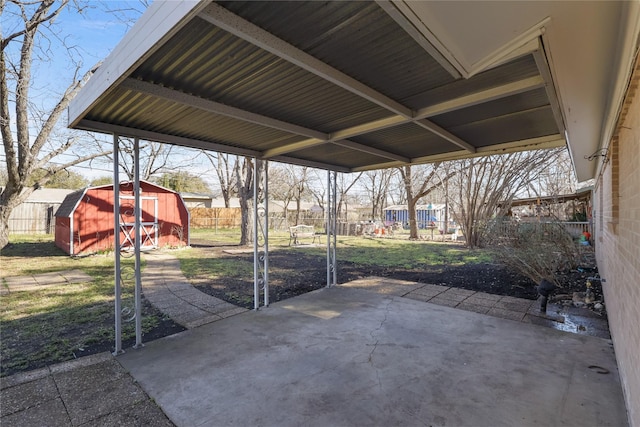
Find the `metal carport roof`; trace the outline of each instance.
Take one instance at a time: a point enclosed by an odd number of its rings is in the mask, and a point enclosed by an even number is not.
[[[565,145],[564,124],[540,35],[536,32],[473,75],[466,75],[450,63],[392,2],[219,2],[201,1],[197,2],[155,2],[94,75],[70,106],[70,126],[180,145],[348,172],[488,154]]]

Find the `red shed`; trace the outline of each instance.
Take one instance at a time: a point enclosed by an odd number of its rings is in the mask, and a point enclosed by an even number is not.
[[[55,244],[70,255],[114,249],[114,197],[113,184],[104,186],[92,187],[69,194],[55,213]],[[142,180],[140,184],[141,210],[141,247],[145,249],[166,246],[183,246],[189,244],[189,213],[181,196],[173,191]],[[120,186],[120,241],[123,248],[129,247],[133,248],[135,240],[134,223],[134,195],[132,182],[122,182]]]

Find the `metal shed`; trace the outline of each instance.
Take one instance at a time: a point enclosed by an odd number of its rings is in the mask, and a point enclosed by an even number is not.
[[[55,213],[55,245],[71,255],[114,249],[114,185],[105,185],[85,189],[69,194]],[[145,181],[141,181],[140,247],[146,249],[167,246],[183,246],[189,244],[189,214],[183,199],[178,193]],[[120,247],[124,250],[135,248],[134,186],[133,182],[124,182],[119,185],[120,219]]]

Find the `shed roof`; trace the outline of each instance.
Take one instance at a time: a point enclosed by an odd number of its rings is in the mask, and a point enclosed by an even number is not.
[[[65,197],[61,204],[56,211],[54,217],[71,217],[76,207],[84,195],[87,189],[79,190],[69,194]]]
[[[347,172],[538,148],[563,146],[569,133],[581,137],[572,148],[580,179],[594,174],[593,164],[584,163],[579,157],[600,143],[602,124],[616,104],[597,86],[616,74],[603,64],[611,64],[617,41],[609,36],[620,25],[627,29],[620,10],[629,9],[632,17],[638,15],[637,6],[613,2],[606,4],[527,2],[529,9],[507,3],[478,2],[467,7],[416,2],[212,1],[154,2],[70,105],[70,126],[192,147]],[[550,52],[569,44],[562,37],[581,41],[572,45],[576,53],[569,64],[561,49],[550,67]],[[575,87],[570,73],[581,72],[582,87]],[[575,116],[585,102],[591,106],[579,117]],[[510,18],[502,11],[517,8]]]
[[[57,210],[54,216],[59,217],[70,217],[78,204],[87,191],[97,189],[113,189],[113,184],[98,185],[100,186],[87,187],[69,194],[66,196]],[[168,192],[173,193],[179,196],[182,201],[182,197],[177,192],[147,181],[141,180],[140,182],[141,186],[149,187]],[[120,187],[132,185],[132,182],[121,182]]]

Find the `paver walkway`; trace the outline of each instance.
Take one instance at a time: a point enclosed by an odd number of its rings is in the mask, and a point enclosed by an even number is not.
[[[247,311],[247,309],[239,307],[204,293],[193,287],[181,272],[179,260],[170,254],[158,253],[145,253],[146,267],[142,275],[142,291],[147,300],[158,309],[169,316],[177,323],[189,329],[209,323]]]
[[[71,284],[91,282],[93,278],[81,270],[67,270],[65,271],[55,272],[40,274],[25,276],[14,276],[4,278],[7,287],[0,286],[0,294],[5,294],[13,292],[19,292],[32,290],[50,286],[55,286],[65,284]]]
[[[0,422],[1,427],[56,426],[138,426],[145,425],[163,427],[169,427],[173,424],[130,375],[110,353],[106,352],[3,378],[0,383],[0,400],[2,404]]]
[[[379,293],[403,297],[506,319],[550,327],[563,331],[595,336],[606,339],[610,338],[608,325],[605,319],[589,314],[589,310],[583,309],[579,312],[550,303],[545,314],[539,312],[539,304],[535,301],[507,296],[503,296],[439,285],[421,283],[380,277],[371,276],[346,283],[339,286],[368,290]]]

